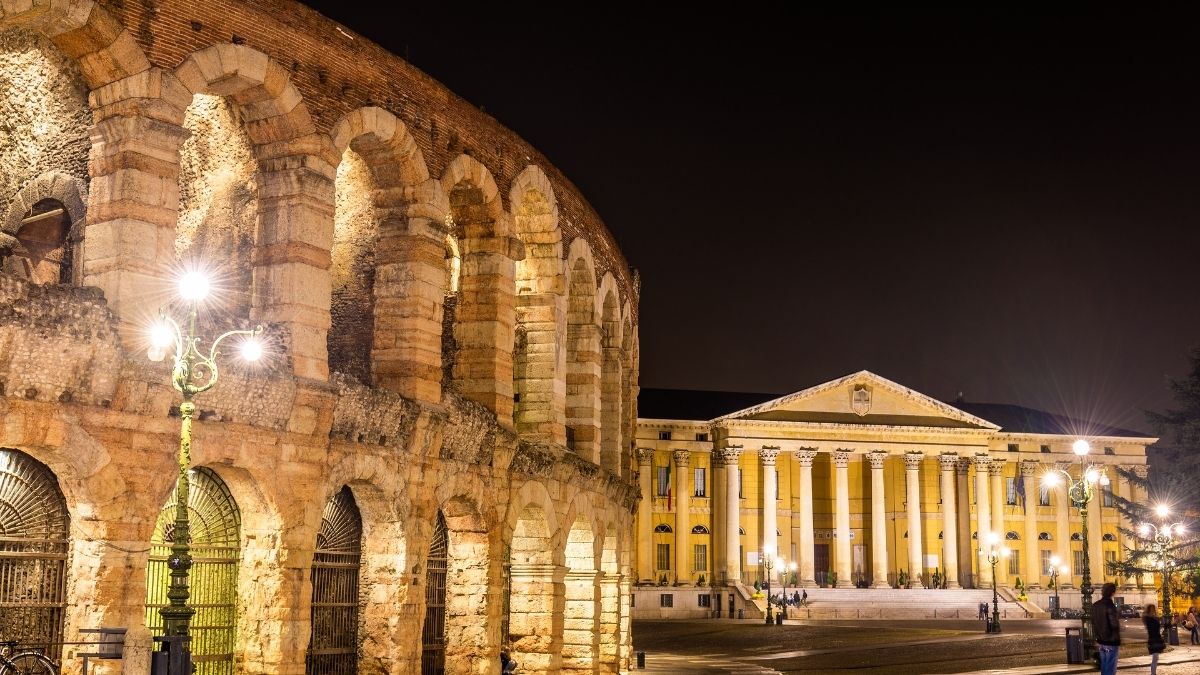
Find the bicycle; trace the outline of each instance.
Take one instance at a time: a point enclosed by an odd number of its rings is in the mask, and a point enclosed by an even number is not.
[[[2,641],[0,645],[0,675],[57,675],[58,671],[56,664],[43,654],[33,651],[25,651],[14,653],[19,643],[15,641]]]

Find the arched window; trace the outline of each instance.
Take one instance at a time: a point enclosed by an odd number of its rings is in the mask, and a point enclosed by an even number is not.
[[[978,540],[978,532],[976,531],[977,532],[972,532],[971,537],[974,540]]]
[[[1020,540],[1019,534],[1015,531],[1008,531],[1005,536],[1005,539],[1010,541],[1015,540]]]
[[[1077,532],[1071,534],[1071,540],[1074,541],[1082,541],[1082,534]]]
[[[63,204],[55,199],[44,199],[34,204],[21,220],[15,233],[11,236],[0,231],[0,268],[39,284],[71,283],[73,273],[72,264],[73,250],[68,238],[71,227],[71,219]]]
[[[449,542],[447,526],[443,514],[439,511],[426,562],[426,584],[425,588],[426,610],[422,633],[422,675],[442,675],[445,671],[446,598]]]
[[[710,532],[708,528],[703,525],[697,525],[692,528],[691,533],[694,534],[709,534]]]
[[[1103,541],[1110,542],[1114,542],[1118,540],[1115,534],[1109,533],[1105,533],[1103,536]]]
[[[311,575],[313,589],[311,612],[311,634],[306,663],[306,673],[335,674],[357,674],[359,581],[362,531],[361,517],[349,488],[344,486],[326,504],[317,538]]]
[[[670,525],[664,523],[657,525],[654,529],[654,533],[672,533],[673,531]]]
[[[745,535],[746,533],[744,529],[745,528],[739,527],[739,535]]]
[[[1052,537],[1049,532],[1044,532],[1044,531],[1039,534],[1038,539],[1041,541],[1051,541]]]

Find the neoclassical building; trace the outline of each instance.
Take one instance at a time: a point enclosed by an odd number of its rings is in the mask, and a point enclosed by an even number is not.
[[[902,572],[912,589],[931,585],[935,571],[946,588],[991,587],[991,567],[979,554],[981,534],[997,533],[1011,553],[997,568],[998,585],[1046,588],[1051,556],[1068,562],[1068,571],[1059,578],[1060,588],[1076,586],[1083,571],[1082,522],[1061,488],[1046,487],[1040,477],[1051,468],[1079,469],[1072,445],[1080,437],[1091,443],[1090,461],[1101,465],[1118,494],[1137,499],[1133,485],[1117,474],[1117,466],[1145,471],[1147,447],[1158,439],[1101,424],[1085,424],[1020,406],[938,401],[866,370],[785,396],[642,389],[636,439],[642,505],[637,514],[635,616],[700,616],[717,609],[725,594],[710,592],[713,586],[751,586],[764,575],[764,550],[795,566],[796,586],[895,588]],[[1094,584],[1111,579],[1130,591],[1149,579],[1115,579],[1104,563],[1118,557],[1126,544],[1119,515],[1105,494],[1088,511],[1090,573]],[[735,598],[740,608],[748,593]]]
[[[181,415],[168,364],[148,359],[146,331],[160,308],[178,310],[173,289],[180,271],[204,268],[215,289],[197,324],[205,343],[225,329],[264,325],[269,350],[260,366],[227,358],[215,388],[197,397],[190,477],[192,638],[199,673],[498,673],[504,648],[530,673],[618,673],[629,668],[633,514],[638,501],[631,449],[638,384],[638,278],[584,196],[535,148],[428,76],[359,35],[290,0],[132,1],[20,0],[0,4],[0,636],[40,646],[72,673],[80,669],[77,642],[99,626],[128,628],[125,660],[91,665],[98,672],[145,673],[166,596]]]

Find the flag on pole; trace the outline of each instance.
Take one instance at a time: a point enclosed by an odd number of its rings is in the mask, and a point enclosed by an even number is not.
[[[1024,477],[1023,473],[1018,475],[1015,481],[1015,491],[1021,502],[1023,512],[1027,512],[1027,501]]]

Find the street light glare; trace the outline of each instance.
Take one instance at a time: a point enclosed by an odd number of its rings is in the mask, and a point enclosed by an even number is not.
[[[153,347],[158,348],[165,348],[171,345],[174,340],[174,333],[169,325],[164,321],[161,320],[154,323],[150,331],[150,341]]]
[[[241,345],[241,354],[243,359],[247,361],[254,362],[260,359],[263,354],[263,346],[261,341],[252,337],[244,340]]]
[[[1043,477],[1043,483],[1051,487],[1057,487],[1060,483],[1061,479],[1057,473],[1046,473]]]
[[[1185,526],[1182,524],[1176,524],[1175,531],[1177,535],[1183,535],[1185,532]]]
[[[1168,506],[1164,504],[1160,504],[1155,507],[1155,512],[1158,517],[1164,518],[1168,516],[1170,512]]]
[[[1060,558],[1057,556],[1052,556],[1050,559],[1050,563],[1052,567],[1058,567],[1058,566],[1060,562]]]
[[[989,544],[994,545],[999,542],[999,535],[993,532],[987,535],[987,540]]]
[[[197,301],[205,299],[209,292],[209,282],[206,276],[202,273],[198,271],[191,271],[186,273],[180,278],[179,285],[179,290],[180,296],[186,300]]]
[[[1085,439],[1078,439],[1073,444],[1073,450],[1074,454],[1081,456],[1088,454],[1090,451],[1090,445]]]
[[[1095,483],[1099,480],[1100,474],[1093,468],[1089,468],[1086,473],[1086,478],[1089,483]]]
[[[1138,529],[1139,535],[1143,537],[1148,537],[1150,532],[1150,528],[1148,524],[1142,524]]]

